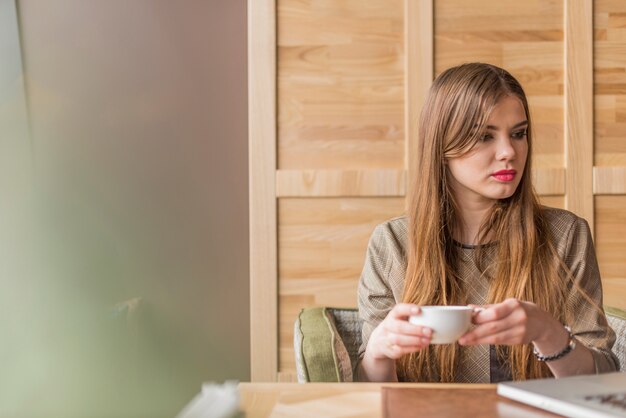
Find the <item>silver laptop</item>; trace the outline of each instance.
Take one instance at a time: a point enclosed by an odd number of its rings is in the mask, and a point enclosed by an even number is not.
[[[541,379],[518,382],[509,382],[499,383],[497,387],[497,393],[502,396],[530,405],[569,417],[578,418],[603,418],[626,417],[626,373],[622,372],[604,374],[570,377],[555,379]]]

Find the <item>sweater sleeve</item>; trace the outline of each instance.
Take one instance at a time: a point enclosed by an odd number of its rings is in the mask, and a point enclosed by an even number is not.
[[[362,273],[359,282],[357,291],[359,316],[362,322],[362,341],[358,353],[357,368],[364,355],[372,331],[379,325],[396,303],[389,281],[389,275],[393,264],[394,254],[394,241],[392,232],[387,224],[381,224],[376,227],[369,241]]]
[[[576,217],[569,230],[565,244],[563,260],[573,274],[574,286],[569,293],[566,310],[572,331],[577,340],[591,350],[594,360],[596,373],[603,373],[619,370],[619,362],[612,350],[615,339],[615,334],[608,324],[603,308],[603,302],[602,285],[593,242],[588,224],[584,219]],[[590,298],[592,303],[581,294],[581,290]]]

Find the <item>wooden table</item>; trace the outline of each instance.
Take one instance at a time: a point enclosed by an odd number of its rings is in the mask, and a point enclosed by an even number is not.
[[[521,418],[557,417],[558,416],[496,395],[496,385],[460,384],[418,384],[342,383],[240,383],[239,387],[242,410],[247,418],[317,418],[322,417],[335,418],[383,418],[383,413],[381,389],[387,387],[418,390],[410,396],[410,407],[391,417],[461,417],[466,416],[476,418],[500,417]],[[401,391],[386,392],[386,396],[401,396]]]

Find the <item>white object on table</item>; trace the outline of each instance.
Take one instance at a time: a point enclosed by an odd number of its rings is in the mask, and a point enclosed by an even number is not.
[[[239,411],[239,394],[236,381],[228,381],[223,384],[209,383],[202,384],[202,390],[175,418],[232,418],[237,416]]]

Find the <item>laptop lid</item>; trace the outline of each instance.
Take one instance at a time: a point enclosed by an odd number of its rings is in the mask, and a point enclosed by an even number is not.
[[[576,418],[603,418],[626,417],[626,373],[618,372],[604,374],[567,377],[556,379],[541,379],[518,382],[504,382],[498,384],[497,393],[502,396],[559,414]]]

